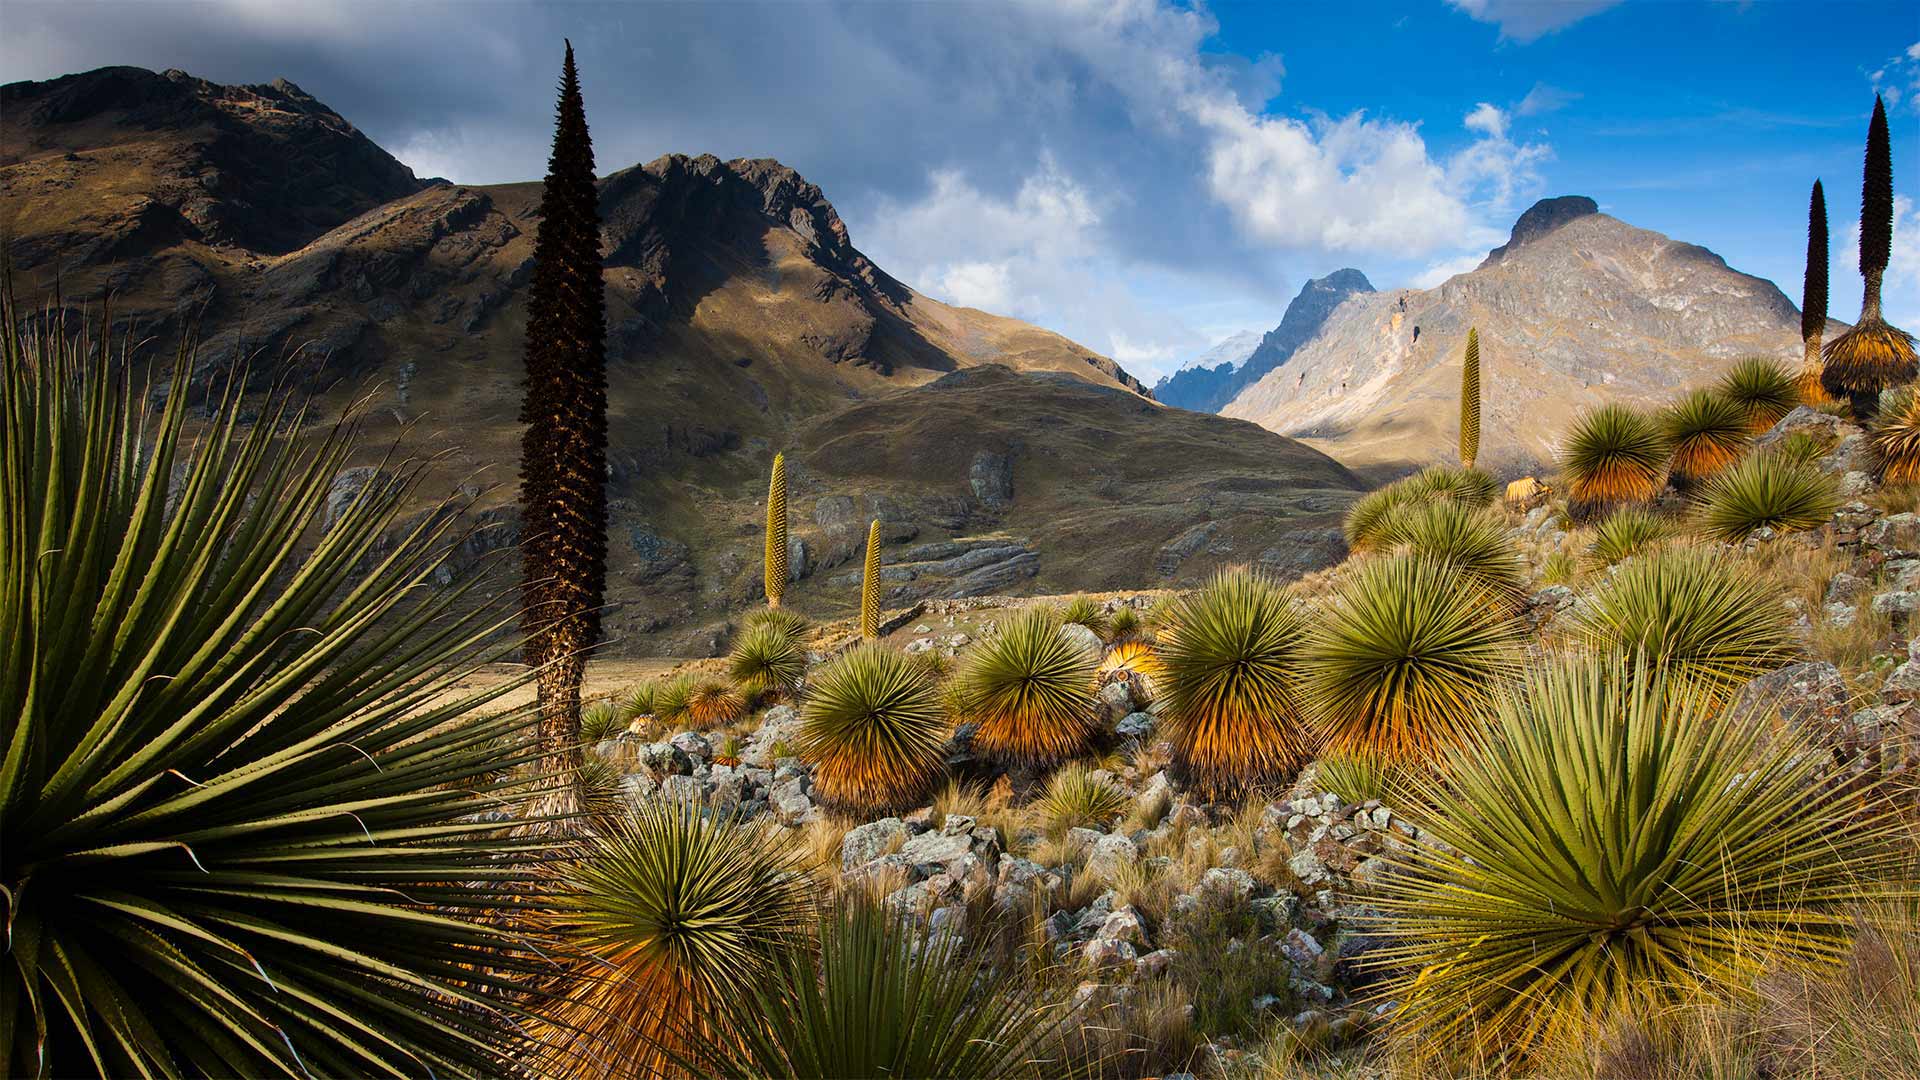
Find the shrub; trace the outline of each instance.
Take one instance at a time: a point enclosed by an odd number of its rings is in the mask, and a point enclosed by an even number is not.
[[[519,938],[499,928],[533,884],[532,862],[548,837],[506,835],[474,815],[548,794],[522,785],[476,794],[485,777],[538,759],[527,709],[466,718],[530,682],[531,676],[472,694],[457,689],[482,666],[519,650],[497,634],[515,615],[475,601],[469,585],[433,588],[456,542],[456,506],[400,524],[431,463],[392,459],[328,516],[330,491],[359,448],[356,416],[319,429],[284,393],[244,402],[245,372],[209,390],[195,435],[186,437],[197,357],[184,346],[158,388],[124,372],[125,345],[21,327],[8,294],[0,304],[0,583],[0,872],[8,934],[0,978],[0,1073],[17,1076],[489,1074],[505,1044],[502,1002],[529,991]]]
[[[821,922],[818,949],[791,949],[778,958],[771,974],[721,998],[716,1020],[738,1038],[709,1041],[692,1060],[696,1074],[727,1080],[893,1080],[904,1077],[961,1080],[978,1077],[1035,1078],[1056,1074],[1048,1066],[1063,1023],[1072,1014],[1043,998],[1039,985],[988,962],[984,950],[952,934],[936,934],[922,942],[909,920],[874,903],[852,898]]]
[[[1543,560],[1541,570],[1543,582],[1549,585],[1560,584],[1570,584],[1578,577],[1578,568],[1572,557],[1565,552],[1556,550],[1552,552]]]
[[[772,627],[798,644],[804,644],[813,627],[811,621],[805,616],[789,608],[759,608],[748,613],[743,620],[743,630],[751,631],[764,626]]]
[[[584,745],[590,746],[621,733],[626,726],[616,705],[611,701],[594,702],[582,710],[580,724],[581,738]]]
[[[797,637],[776,624],[763,622],[745,628],[736,641],[728,659],[728,675],[742,691],[752,695],[793,694],[806,674],[807,656]]]
[[[1063,623],[1081,625],[1102,637],[1107,636],[1111,628],[1111,618],[1101,603],[1085,595],[1078,595],[1069,599],[1061,609],[1060,618]]]
[[[695,681],[689,676],[682,675],[665,680],[655,685],[652,696],[655,721],[670,729],[692,724],[691,709]]]
[[[912,805],[924,796],[944,770],[947,728],[936,692],[921,670],[907,657],[879,645],[863,644],[851,650],[818,673],[805,703],[797,748],[801,757],[815,767],[814,782],[826,801],[852,810],[877,811]]]
[[[723,680],[706,678],[693,682],[688,696],[687,719],[690,726],[700,731],[732,723],[742,718],[746,712],[746,701],[740,692]]]
[[[1861,806],[1840,792],[1841,766],[1664,679],[1658,670],[1621,661],[1574,657],[1531,675],[1523,693],[1502,698],[1492,728],[1445,757],[1446,784],[1414,778],[1432,809],[1421,824],[1433,839],[1417,842],[1378,883],[1375,900],[1392,943],[1371,962],[1393,971],[1377,995],[1403,1002],[1397,1019],[1409,1046],[1482,1065],[1503,1059],[1511,1066],[1557,1040],[1583,1038],[1593,1020],[1651,1008],[1671,1011],[1704,997],[1743,992],[1768,965],[1811,965],[1845,957],[1854,929],[1854,909],[1882,869],[1899,826],[1883,801]]]
[[[1417,502],[1423,502],[1434,499],[1446,499],[1473,509],[1483,509],[1491,506],[1501,495],[1501,485],[1490,475],[1475,468],[1433,465],[1402,481]]]
[[[1145,632],[1144,622],[1136,609],[1130,606],[1123,606],[1114,611],[1109,620],[1108,631],[1111,640],[1117,644],[1138,640]]]
[[[1663,484],[1668,448],[1657,427],[1649,418],[1621,404],[1607,404],[1590,410],[1577,418],[1560,451],[1560,465],[1565,479],[1570,511],[1583,517],[1604,506],[1652,500]]]
[[[1166,733],[1174,748],[1175,760],[1200,788],[1217,795],[1272,780],[1303,765],[1312,752],[1304,721],[1298,668],[1306,623],[1295,604],[1269,581],[1245,570],[1221,573],[1202,589],[1178,600],[1155,652],[1163,674],[1159,681]]]
[[[1660,412],[1659,421],[1662,435],[1671,449],[1671,473],[1677,485],[1690,485],[1715,475],[1737,459],[1750,440],[1750,411],[1747,405],[1707,390],[1694,390]]]
[[[1785,366],[1774,360],[1763,356],[1751,356],[1737,361],[1716,384],[1715,392],[1744,412],[1749,432],[1756,433],[1767,431],[1801,401],[1797,376]]]
[[[565,982],[554,1000],[543,1005],[529,1040],[535,1064],[555,1075],[577,1075],[583,1062],[592,1062],[596,1075],[659,1076],[693,1037],[704,1042],[734,1037],[711,1022],[723,999],[737,996],[740,984],[769,974],[783,950],[799,946],[810,917],[809,897],[798,851],[768,833],[707,816],[686,803],[657,800],[603,824],[599,832],[584,839],[579,858],[556,863],[556,887],[543,921],[568,958]]]
[[[637,685],[616,700],[616,707],[620,720],[630,725],[636,720],[653,717],[655,696],[658,684],[650,681]]]
[[[770,473],[766,513],[764,564],[764,591],[769,608],[779,608],[790,576],[787,494],[783,454],[776,453]]]
[[[1082,751],[1096,730],[1093,696],[1099,660],[1060,632],[1062,624],[1054,614],[1040,607],[1015,613],[1002,624],[998,633],[974,646],[965,659],[959,679],[966,718],[977,724],[973,745],[983,752],[1040,764],[1061,760]]]
[[[1666,521],[1654,514],[1638,508],[1621,508],[1611,513],[1595,527],[1593,537],[1586,550],[1588,561],[1598,567],[1610,566],[1664,544],[1673,538],[1674,530]]]
[[[1878,95],[1869,127],[1863,175],[1859,265],[1863,280],[1862,311],[1854,326],[1823,348],[1822,386],[1832,397],[1849,397],[1856,420],[1869,418],[1877,407],[1879,394],[1885,389],[1914,379],[1920,370],[1912,335],[1884,321],[1881,298],[1884,274],[1889,263],[1895,210],[1889,136],[1883,103]]]
[[[1792,659],[1796,645],[1784,607],[1771,586],[1715,551],[1701,548],[1668,548],[1621,562],[1611,579],[1589,600],[1575,620],[1576,631],[1595,652],[1645,656],[1718,693],[1729,693],[1747,681]]]
[[[1869,449],[1877,478],[1885,484],[1908,484],[1920,482],[1920,391],[1909,385],[1891,395],[1881,407],[1869,435]]]
[[[1161,671],[1153,644],[1138,640],[1123,640],[1109,649],[1098,667],[1098,674],[1103,681],[1118,672],[1131,672],[1145,676],[1150,680],[1158,677]]]
[[[1456,743],[1478,721],[1500,687],[1518,672],[1520,657],[1517,624],[1487,601],[1484,591],[1444,566],[1419,558],[1401,556],[1361,566],[1345,580],[1309,636],[1301,663],[1314,728],[1331,754],[1373,755],[1387,762],[1428,760],[1440,748]]]
[[[1504,523],[1482,511],[1476,511],[1456,502],[1443,500],[1406,510],[1394,517],[1379,534],[1379,547],[1414,555],[1445,566],[1477,586],[1503,606],[1517,606],[1525,596],[1524,567],[1508,536]]]
[[[1129,797],[1104,779],[1095,776],[1090,768],[1080,763],[1071,763],[1057,770],[1049,780],[1045,792],[1035,805],[1050,833],[1057,835],[1075,827],[1086,827],[1102,830],[1130,806]]]
[[[1826,524],[1842,502],[1832,479],[1811,465],[1796,465],[1769,454],[1753,454],[1709,483],[1700,494],[1698,515],[1704,534],[1719,540],[1736,541],[1765,526],[1779,532],[1806,531]]]
[[[1352,504],[1345,519],[1345,535],[1349,548],[1355,552],[1363,552],[1375,546],[1377,535],[1393,515],[1407,507],[1419,504],[1422,500],[1422,495],[1404,482],[1398,482],[1366,494]]]

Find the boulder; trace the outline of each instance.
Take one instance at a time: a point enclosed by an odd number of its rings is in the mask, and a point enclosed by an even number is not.
[[[850,830],[843,838],[841,848],[842,870],[847,871],[870,864],[891,847],[906,843],[910,832],[904,822],[897,818],[885,818]]]

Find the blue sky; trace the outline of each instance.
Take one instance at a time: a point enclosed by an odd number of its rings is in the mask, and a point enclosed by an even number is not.
[[[226,83],[292,78],[423,174],[476,183],[535,178],[543,170],[560,36],[575,39],[602,171],[676,152],[778,157],[824,187],[864,251],[927,294],[1025,318],[1069,335],[1151,379],[1238,330],[1271,328],[1304,278],[1355,265],[1382,287],[1431,284],[1473,265],[1536,197],[1586,193],[1622,220],[1712,248],[1738,268],[1773,279],[1798,301],[1807,188],[1816,175],[1827,182],[1835,245],[1832,314],[1849,319],[1859,303],[1851,250],[1864,132],[1876,87],[1888,95],[1901,214],[1888,286],[1888,315],[1914,329],[1920,308],[1920,10],[1908,2],[1747,3],[1670,0],[1490,0],[1196,5],[1134,0],[979,3],[369,3],[364,0],[8,0],[0,79],[39,78],[109,64],[180,68]]]

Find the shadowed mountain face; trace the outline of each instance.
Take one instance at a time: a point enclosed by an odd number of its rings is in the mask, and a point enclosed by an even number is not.
[[[1325,491],[1332,506],[1356,481],[1327,458],[1250,424],[1220,421],[1202,443],[1219,462],[1194,462],[1185,415],[1161,408],[1115,363],[1045,329],[921,296],[862,255],[821,190],[778,161],[669,155],[600,180],[609,332],[610,632],[624,652],[704,650],[728,613],[757,598],[759,509],[772,453],[789,450],[796,508],[843,497],[858,522],[883,516],[891,544],[967,544],[1002,527],[1027,529],[1034,559],[992,584],[1009,590],[1078,588],[1096,581],[1154,583],[1207,564],[1216,540],[1162,561],[1160,547],[1229,515],[1242,501],[1224,492],[1281,483]],[[289,84],[226,88],[184,75],[121,68],[1,88],[0,217],[24,302],[58,284],[70,308],[96,307],[110,294],[115,321],[134,321],[159,349],[198,319],[202,374],[215,375],[250,357],[257,386],[289,369],[335,408],[364,397],[366,427],[443,452],[444,490],[465,483],[488,530],[464,545],[462,564],[517,538],[512,496],[518,455],[521,353],[540,186],[424,183],[327,108]],[[838,542],[795,512],[804,552],[793,602],[835,612],[858,598],[826,573]],[[873,445],[850,456],[897,463],[888,469],[811,466],[809,434],[858,409]],[[1049,549],[1079,521],[1125,522],[1132,507],[1147,507],[1106,560]],[[1325,539],[1306,530],[1295,543],[1275,535],[1275,562],[1322,560]],[[991,390],[961,396],[945,379],[988,365]],[[1043,470],[1086,454],[1081,483],[1051,483]],[[964,398],[971,423],[940,429],[930,419]],[[961,589],[952,573],[914,576],[922,592]],[[1125,481],[1097,479],[1107,461],[1128,463]],[[1298,505],[1299,522],[1327,513]]]
[[[1732,270],[1717,254],[1602,215],[1592,199],[1571,196],[1541,201],[1520,217],[1507,244],[1495,249],[1479,267],[1430,289],[1358,294],[1345,299],[1286,364],[1241,391],[1221,412],[1309,441],[1353,467],[1397,471],[1455,457],[1462,351],[1469,327],[1479,329],[1484,403],[1480,458],[1481,466],[1512,475],[1550,467],[1556,442],[1578,410],[1611,400],[1651,407],[1671,399],[1678,390],[1714,380],[1739,356],[1762,353],[1796,366],[1801,352],[1798,309],[1771,282]]]
[[[1287,362],[1302,345],[1313,338],[1340,303],[1353,294],[1373,292],[1373,287],[1361,271],[1349,268],[1307,282],[1289,305],[1279,326],[1266,334],[1244,363],[1237,366],[1230,364],[1188,368],[1160,381],[1153,390],[1156,398],[1168,404],[1203,412],[1219,412],[1244,389],[1260,381],[1265,375]]]

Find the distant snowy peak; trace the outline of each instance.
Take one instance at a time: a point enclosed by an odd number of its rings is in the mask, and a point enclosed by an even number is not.
[[[1184,362],[1179,370],[1195,368],[1212,369],[1224,364],[1230,364],[1230,370],[1238,370],[1258,347],[1264,335],[1262,331],[1249,329],[1239,332],[1217,343],[1203,353]]]

